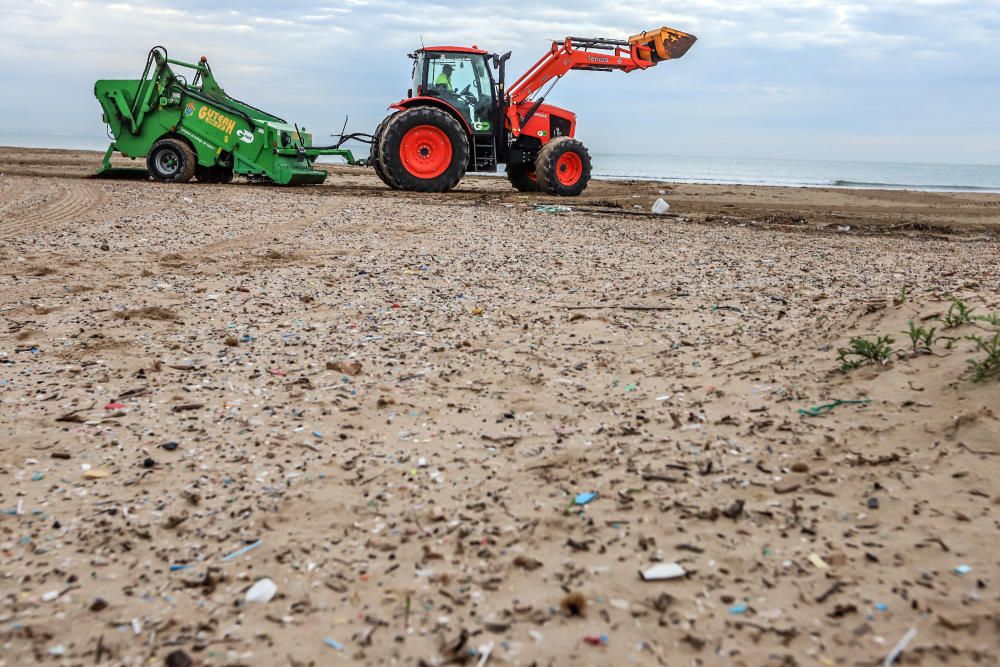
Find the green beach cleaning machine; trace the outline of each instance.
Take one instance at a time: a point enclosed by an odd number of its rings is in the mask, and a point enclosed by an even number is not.
[[[228,95],[218,83],[205,56],[197,64],[170,59],[164,46],[156,46],[150,52],[141,78],[126,80],[98,80],[94,90],[113,141],[105,154],[102,167],[94,176],[101,178],[152,178],[160,182],[181,183],[194,177],[203,182],[227,183],[240,174],[250,180],[280,184],[320,184],[327,178],[327,171],[314,168],[314,161],[321,155],[339,156],[349,164],[358,164],[351,151],[340,147],[351,139],[370,140],[370,136],[362,134],[341,135],[334,146],[314,147],[310,134],[278,117]],[[129,159],[146,158],[146,169],[111,167],[111,157],[116,151]],[[172,66],[193,71],[191,81],[175,73]]]

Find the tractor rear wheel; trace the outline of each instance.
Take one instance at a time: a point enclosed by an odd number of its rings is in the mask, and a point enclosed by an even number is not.
[[[540,190],[545,193],[560,196],[577,196],[586,188],[591,177],[592,165],[590,155],[583,143],[575,139],[567,137],[559,137],[548,142],[538,153],[535,163],[535,172]]]
[[[538,182],[533,165],[525,164],[507,165],[506,172],[508,179],[515,189],[521,192],[539,192],[539,187]]]
[[[400,189],[421,192],[443,192],[454,188],[465,174],[469,156],[469,140],[462,126],[450,114],[437,108],[424,106],[405,110],[396,115],[384,129],[379,151],[380,164],[387,178]]]
[[[178,139],[168,138],[156,142],[152,147],[147,156],[147,168],[153,179],[161,182],[172,183],[183,183],[188,181],[194,176],[197,165],[197,158],[192,148],[184,142]]]
[[[369,163],[373,168],[377,176],[388,186],[393,189],[398,188],[386,175],[382,167],[380,159],[380,145],[385,128],[396,116],[399,112],[394,112],[382,120],[373,134],[373,140],[370,148]]]

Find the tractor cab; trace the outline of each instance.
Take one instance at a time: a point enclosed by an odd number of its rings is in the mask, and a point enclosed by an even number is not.
[[[483,50],[476,48],[443,46],[422,48],[410,55],[414,61],[413,74],[413,92],[418,97],[427,97],[439,99],[459,112],[474,134],[492,134],[499,119],[497,115],[498,106],[497,102],[498,88],[490,66],[491,61],[496,62],[495,57]]]
[[[505,81],[505,65],[511,54],[493,54],[479,48],[452,46],[423,47],[411,53],[413,83],[406,98],[390,106],[390,112],[372,133],[369,160],[379,178],[391,188],[423,192],[443,192],[454,188],[467,172],[495,172],[502,163],[512,186],[521,191],[574,197],[584,191],[591,176],[591,158],[584,144],[576,138],[576,115],[544,102],[555,83],[571,70],[628,72],[655,67],[659,62],[682,57],[697,38],[665,26],[623,39],[569,37],[555,42],[535,64],[508,87]]]

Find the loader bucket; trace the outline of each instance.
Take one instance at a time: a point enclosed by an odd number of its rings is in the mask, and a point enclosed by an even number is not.
[[[682,58],[698,39],[694,36],[668,27],[662,27],[631,36],[627,39],[633,46],[649,48],[649,60],[654,63],[666,60]],[[639,50],[639,56],[645,58],[646,50]]]

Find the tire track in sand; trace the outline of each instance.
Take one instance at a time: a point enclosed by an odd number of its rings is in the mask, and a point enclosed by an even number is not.
[[[238,251],[254,251],[263,242],[267,242],[294,237],[308,228],[345,209],[350,202],[340,197],[335,197],[330,200],[320,200],[313,210],[296,216],[285,222],[266,225],[236,237],[224,239],[198,248],[192,255],[202,257],[218,257]]]
[[[0,220],[0,238],[4,238],[32,232],[41,229],[56,226],[74,220],[96,208],[103,200],[103,195],[97,187],[84,181],[67,179],[63,182],[54,185],[55,192],[49,200],[37,206],[31,207]]]

